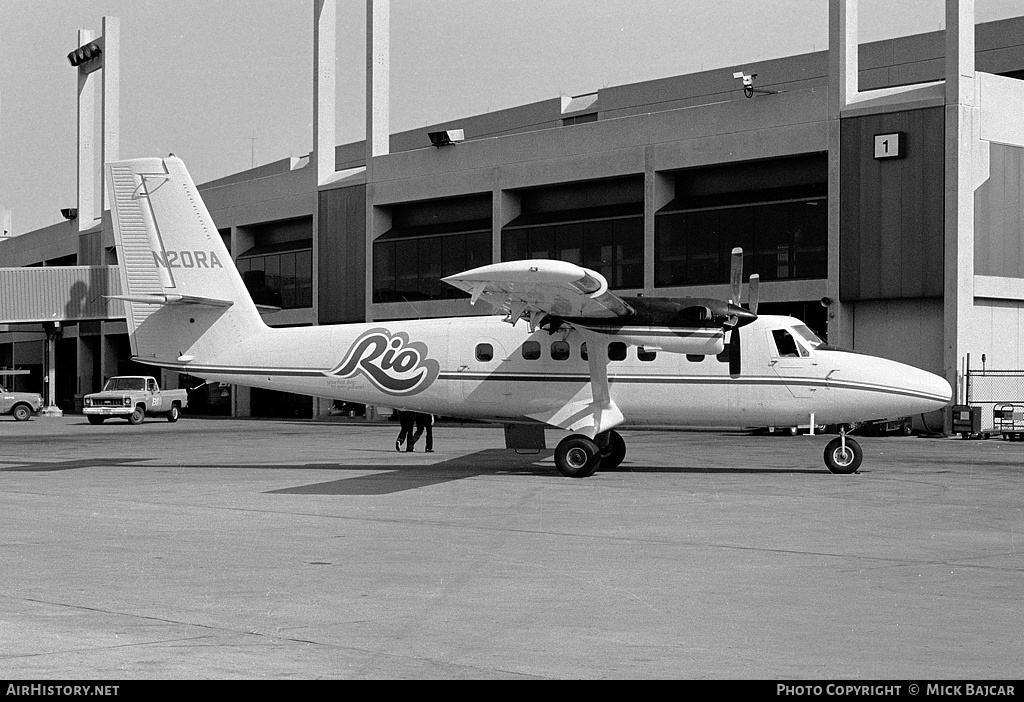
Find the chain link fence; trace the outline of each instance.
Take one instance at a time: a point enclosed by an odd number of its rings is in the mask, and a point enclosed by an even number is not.
[[[1024,403],[1024,370],[968,370],[966,378],[967,386],[967,403],[972,405],[983,404],[1008,403]]]
[[[1008,438],[1021,438],[1024,434],[1024,370],[977,370],[967,369],[964,377],[967,405],[981,408],[981,423],[983,432],[1001,433]]]

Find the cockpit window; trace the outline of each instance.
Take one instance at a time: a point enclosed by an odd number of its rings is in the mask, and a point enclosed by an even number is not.
[[[779,357],[794,357],[809,356],[809,352],[795,341],[793,337],[787,329],[776,329],[772,331]]]
[[[824,345],[824,342],[809,328],[805,325],[796,325],[790,330],[812,350]]]

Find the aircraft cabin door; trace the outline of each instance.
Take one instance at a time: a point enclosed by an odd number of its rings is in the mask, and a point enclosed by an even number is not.
[[[788,330],[784,328],[767,330],[770,355],[769,363],[775,372],[785,383],[793,397],[802,400],[815,398],[817,394],[825,392],[824,371],[820,369],[815,355]]]

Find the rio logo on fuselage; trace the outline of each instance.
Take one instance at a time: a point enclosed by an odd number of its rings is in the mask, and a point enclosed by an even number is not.
[[[202,268],[223,268],[222,263],[214,251],[209,252],[198,250],[193,251],[183,250],[181,251],[166,251],[161,253],[154,251],[153,256],[155,264],[158,268],[179,269]]]
[[[431,385],[437,377],[440,369],[438,361],[427,357],[428,351],[426,345],[420,342],[410,342],[408,335],[403,332],[392,333],[384,328],[375,328],[364,333],[352,344],[343,361],[326,374],[343,379],[361,375],[368,379],[376,388],[389,395],[402,396],[417,394]]]

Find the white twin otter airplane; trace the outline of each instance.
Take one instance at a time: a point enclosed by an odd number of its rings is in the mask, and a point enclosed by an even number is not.
[[[443,279],[495,308],[502,315],[279,328],[265,326],[182,160],[170,157],[119,161],[106,166],[115,234],[132,350],[135,360],[221,382],[500,423],[548,426],[570,431],[555,450],[555,466],[566,477],[585,477],[618,467],[627,450],[617,427],[630,424],[722,427],[834,425],[935,411],[951,402],[952,389],[945,379],[908,365],[827,346],[800,321],[786,316],[757,316],[757,276],[751,276],[748,308],[740,306],[742,252],[733,250],[733,299],[620,297],[610,292],[601,274],[561,260],[504,261]],[[860,467],[863,451],[845,432],[828,443],[823,459],[833,473],[853,473]]]

